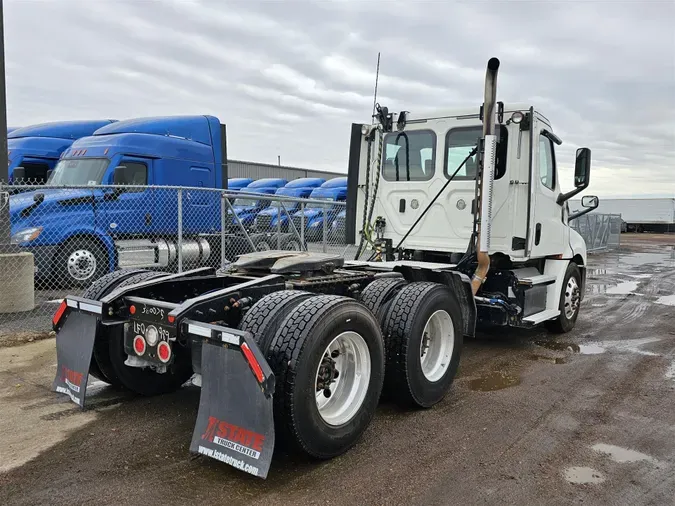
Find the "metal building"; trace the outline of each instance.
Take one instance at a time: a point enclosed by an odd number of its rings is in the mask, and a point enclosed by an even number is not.
[[[620,214],[625,231],[640,231],[671,232],[675,231],[675,198],[600,198],[599,207],[591,213],[606,214]],[[570,204],[570,210],[575,211],[582,208],[579,200],[572,200]]]
[[[345,177],[346,173],[331,172],[325,171],[277,165],[229,159],[228,162],[228,178],[246,177],[256,179],[276,177],[290,180],[308,177],[318,177],[326,179],[331,179],[337,177]]]

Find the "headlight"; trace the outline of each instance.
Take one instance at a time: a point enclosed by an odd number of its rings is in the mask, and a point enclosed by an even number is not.
[[[11,244],[18,244],[26,242],[30,242],[34,240],[42,233],[43,227],[34,227],[30,228],[24,229],[14,234],[11,238]]]
[[[149,346],[155,346],[158,340],[158,331],[156,327],[152,325],[149,325],[146,330],[145,334],[145,338]]]
[[[310,225],[310,228],[314,228],[317,227],[323,223],[320,221],[316,221],[314,222]]]

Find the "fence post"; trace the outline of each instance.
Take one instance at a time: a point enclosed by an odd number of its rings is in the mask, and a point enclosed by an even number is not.
[[[221,208],[221,231],[220,235],[221,241],[220,240],[221,250],[221,269],[225,268],[226,258],[225,254],[226,246],[225,234],[226,228],[226,218],[227,214],[224,200],[227,198],[224,192],[221,192],[221,202],[220,200]]]
[[[281,203],[282,202],[278,201],[277,210],[277,249],[280,250],[281,248]]]
[[[301,204],[301,227],[300,233],[301,237],[301,241],[304,246],[305,242],[305,204],[303,201]]]
[[[327,252],[327,213],[326,211],[327,207],[325,204],[323,207],[323,240],[322,250],[324,254],[325,253]]]
[[[179,188],[177,192],[177,232],[178,266],[178,272],[181,273],[183,269],[182,260],[183,260],[182,243],[182,228],[183,224],[182,207],[182,188]]]

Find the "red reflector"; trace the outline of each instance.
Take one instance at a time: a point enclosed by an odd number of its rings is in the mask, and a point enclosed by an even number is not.
[[[64,313],[67,306],[66,300],[64,299],[59,306],[53,317],[53,325],[57,325]]]
[[[169,323],[174,323],[175,321],[175,316],[169,315],[167,318]]]
[[[165,340],[159,343],[157,349],[157,353],[159,360],[165,363],[168,362],[171,356],[171,349],[169,345]]]
[[[138,356],[145,354],[144,353],[146,348],[146,344],[144,339],[142,336],[138,335],[134,338],[133,344],[134,350]]]
[[[253,353],[249,347],[246,343],[242,343],[240,347],[253,371],[259,383],[262,383],[264,379],[264,376],[261,368]]]
[[[136,310],[135,306],[133,305],[132,304],[129,308],[130,315],[131,314],[135,314]]]

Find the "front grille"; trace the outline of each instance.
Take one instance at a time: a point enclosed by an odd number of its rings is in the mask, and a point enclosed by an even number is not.
[[[257,218],[256,225],[258,230],[261,231],[266,231],[270,229],[271,227],[272,217],[268,215],[259,215]]]

